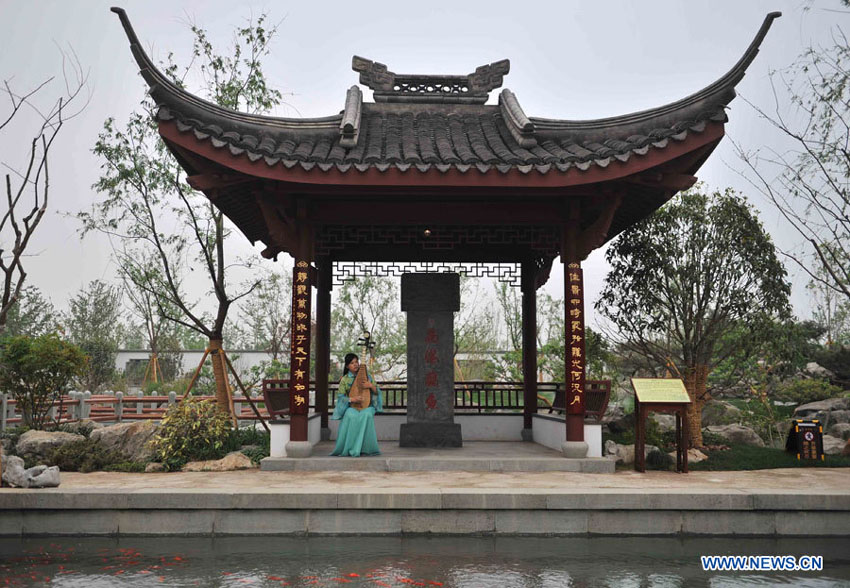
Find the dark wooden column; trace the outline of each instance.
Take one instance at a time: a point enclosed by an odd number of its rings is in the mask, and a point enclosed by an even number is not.
[[[536,338],[537,326],[535,267],[534,263],[526,260],[522,265],[521,273],[522,305],[523,374],[524,388],[523,429],[529,432],[524,434],[524,440],[532,430],[532,415],[537,412],[537,342]]]
[[[572,442],[584,442],[585,401],[585,375],[586,371],[585,346],[584,291],[582,272],[578,253],[579,221],[579,203],[572,203],[570,207],[570,220],[563,228],[561,256],[564,267],[565,323],[565,364],[566,440]]]
[[[290,391],[290,442],[308,442],[309,387],[310,379],[311,290],[310,269],[312,246],[310,228],[306,221],[306,207],[301,204],[298,208],[298,243],[293,272],[291,322]]]
[[[321,427],[324,431],[329,425],[328,405],[328,378],[330,363],[330,328],[332,273],[332,260],[328,257],[323,257],[318,260],[317,267],[316,332],[317,337],[316,344],[315,378],[316,386],[316,409],[321,415]]]

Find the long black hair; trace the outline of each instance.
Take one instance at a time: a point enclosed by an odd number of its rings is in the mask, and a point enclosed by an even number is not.
[[[348,365],[355,359],[360,359],[357,355],[353,353],[349,353],[344,356],[343,372],[342,376],[345,376],[348,370]]]

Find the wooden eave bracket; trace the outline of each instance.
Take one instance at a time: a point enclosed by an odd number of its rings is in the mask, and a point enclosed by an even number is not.
[[[257,181],[255,178],[239,174],[215,173],[203,173],[190,176],[187,176],[186,180],[190,187],[195,190],[204,192]]]
[[[281,215],[279,209],[270,203],[260,195],[257,195],[256,201],[265,222],[268,234],[268,239],[267,248],[260,253],[263,257],[269,259],[275,259],[280,252],[285,251],[295,251],[293,237],[295,230],[294,223],[289,219]]]
[[[622,201],[622,193],[616,193],[611,196],[602,212],[593,223],[581,232],[576,241],[576,252],[578,259],[583,260],[593,251],[604,244],[614,216]]]

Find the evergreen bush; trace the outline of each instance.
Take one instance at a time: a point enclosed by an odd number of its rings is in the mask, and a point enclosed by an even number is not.
[[[163,418],[157,436],[152,440],[151,445],[154,452],[154,460],[162,463],[169,470],[178,470],[189,461],[217,459],[225,455],[231,443],[231,422],[228,415],[218,409],[214,401],[202,401],[191,397],[170,407]]]

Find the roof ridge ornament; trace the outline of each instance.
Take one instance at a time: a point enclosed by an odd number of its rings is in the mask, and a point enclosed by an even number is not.
[[[375,102],[485,104],[491,90],[501,87],[504,75],[510,72],[510,62],[506,59],[478,67],[474,72],[467,75],[423,75],[397,74],[388,70],[387,65],[357,56],[352,58],[352,69],[360,73],[359,82],[373,90]]]

